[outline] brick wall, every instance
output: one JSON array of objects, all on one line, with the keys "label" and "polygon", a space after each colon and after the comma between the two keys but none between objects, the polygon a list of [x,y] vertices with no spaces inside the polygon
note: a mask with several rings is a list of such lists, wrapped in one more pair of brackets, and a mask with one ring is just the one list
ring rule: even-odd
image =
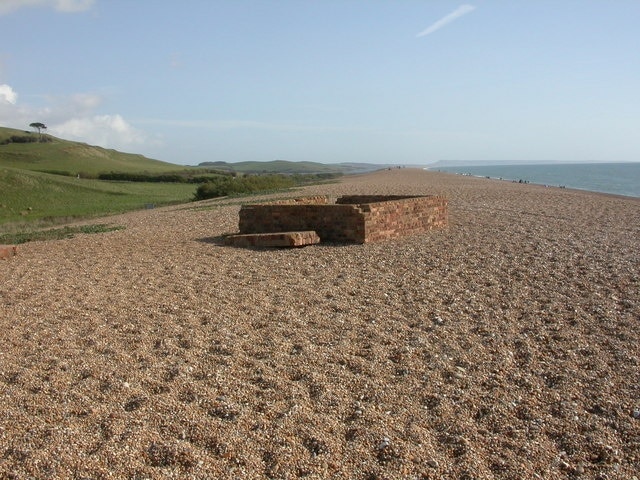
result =
[{"label": "brick wall", "polygon": [[425,232],[433,229],[446,227],[448,223],[447,200],[443,197],[416,197],[399,200],[362,204],[359,205],[365,219],[365,243],[378,241]]},{"label": "brick wall", "polygon": [[241,234],[258,233],[271,233],[287,231],[299,231],[314,230],[320,237],[322,241],[355,243],[363,243],[361,239],[364,238],[364,218],[358,208],[352,205],[333,205],[294,204],[282,205],[265,204],[261,205],[245,205],[240,209],[239,228]]},{"label": "brick wall", "polygon": [[315,230],[322,241],[346,243],[365,243],[389,239],[423,232],[436,228],[441,228],[447,226],[447,201],[445,197],[429,196],[345,196],[339,198],[335,204],[328,204],[327,197],[310,197],[263,204],[245,205],[241,207],[239,218],[239,228],[241,234]]}]

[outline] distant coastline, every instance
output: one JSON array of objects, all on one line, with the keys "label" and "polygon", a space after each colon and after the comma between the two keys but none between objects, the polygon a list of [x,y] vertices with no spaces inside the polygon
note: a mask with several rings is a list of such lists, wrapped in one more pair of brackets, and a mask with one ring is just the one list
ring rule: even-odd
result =
[{"label": "distant coastline", "polygon": [[475,167],[498,166],[514,166],[537,165],[576,165],[599,164],[607,165],[610,164],[640,164],[640,159],[636,162],[614,161],[583,160],[572,161],[560,160],[526,160],[522,161],[510,160],[439,160],[433,163],[422,165],[426,169],[445,168],[454,167]]},{"label": "distant coastline", "polygon": [[561,187],[634,197],[640,197],[640,163],[635,162],[621,163],[556,163],[518,164],[510,163],[490,165],[448,165],[444,162],[440,164],[431,164],[424,169],[445,172],[525,183],[530,183],[557,187]]}]

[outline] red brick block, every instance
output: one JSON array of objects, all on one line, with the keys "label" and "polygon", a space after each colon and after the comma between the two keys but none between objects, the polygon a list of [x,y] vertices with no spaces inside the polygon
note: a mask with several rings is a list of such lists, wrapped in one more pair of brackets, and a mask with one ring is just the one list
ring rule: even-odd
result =
[{"label": "red brick block", "polygon": [[315,231],[297,231],[295,232],[283,232],[255,234],[245,234],[233,235],[226,237],[225,242],[228,245],[240,247],[300,247],[320,243],[320,238]]},{"label": "red brick block", "polygon": [[17,255],[17,248],[16,246],[8,245],[0,245],[0,259],[7,259],[13,256]]}]

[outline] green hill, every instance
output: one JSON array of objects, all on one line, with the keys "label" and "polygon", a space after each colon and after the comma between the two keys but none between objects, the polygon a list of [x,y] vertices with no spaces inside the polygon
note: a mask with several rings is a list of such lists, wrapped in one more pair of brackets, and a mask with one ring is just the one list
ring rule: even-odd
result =
[{"label": "green hill", "polygon": [[48,135],[43,135],[43,142],[38,141],[38,134],[4,127],[0,127],[0,168],[5,167],[44,172],[49,172],[75,176],[84,174],[93,175],[106,172],[141,172],[158,173],[175,171],[184,167],[169,163],[147,158],[141,155],[125,153],[86,144],[64,140]]}]

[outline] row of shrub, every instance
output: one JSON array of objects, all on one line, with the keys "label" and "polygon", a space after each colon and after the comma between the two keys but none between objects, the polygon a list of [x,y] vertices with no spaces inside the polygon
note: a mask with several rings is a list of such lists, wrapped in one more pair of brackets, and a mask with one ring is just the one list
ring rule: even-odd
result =
[{"label": "row of shrub", "polygon": [[237,178],[229,177],[222,177],[199,186],[195,194],[194,200],[201,200],[225,196],[289,188],[295,185],[294,178],[281,175],[265,175],[263,176],[246,176]]},{"label": "row of shrub", "polygon": [[[206,183],[223,176],[222,174],[206,175],[196,175],[175,173],[169,174],[154,174],[136,173],[112,172],[110,173],[102,173],[97,176],[98,180],[120,181],[141,182],[149,182],[156,183],[160,182],[171,183],[186,183],[201,184]],[[229,176],[224,174],[225,178],[229,178]]]},{"label": "row of shrub", "polygon": [[221,177],[199,186],[194,196],[194,200],[202,200],[226,196],[278,190],[290,188],[296,186],[327,181],[342,175],[331,173],[329,174],[310,174],[288,175],[277,174],[261,175],[249,175],[241,177],[232,178],[228,177]]},{"label": "row of shrub", "polygon": [[6,138],[0,140],[0,145],[6,145],[12,143],[37,143],[39,142],[44,143],[52,141],[50,137],[46,136],[39,136],[31,134],[26,135],[13,135]]},{"label": "row of shrub", "polygon": [[154,183],[184,183],[201,184],[209,182],[216,178],[223,176],[230,177],[236,173],[222,172],[215,170],[204,169],[196,172],[190,171],[157,174],[143,173],[116,172],[102,173],[77,172],[77,173],[61,170],[40,170],[41,172],[46,173],[65,176],[78,176],[84,179],[95,179],[109,181],[147,182]]}]

